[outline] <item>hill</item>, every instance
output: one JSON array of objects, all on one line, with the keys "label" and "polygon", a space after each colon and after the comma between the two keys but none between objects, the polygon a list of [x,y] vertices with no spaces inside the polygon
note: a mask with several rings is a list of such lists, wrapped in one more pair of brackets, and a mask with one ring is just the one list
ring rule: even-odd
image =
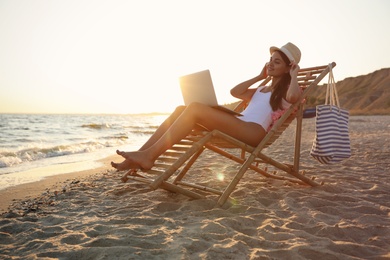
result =
[{"label": "hill", "polygon": [[[369,74],[355,77],[350,77],[336,83],[338,92],[339,99],[341,106],[349,111],[351,115],[390,115],[390,68],[384,68]],[[319,86],[311,92],[305,106],[307,108],[314,107],[320,104],[324,104],[326,92],[326,84],[319,85]],[[233,108],[239,103],[237,102],[225,105],[230,108]]]},{"label": "hill", "polygon": [[[385,68],[369,74],[355,77],[350,77],[340,81],[336,82],[340,104],[344,108],[350,111],[351,115],[368,115],[379,114],[383,115],[385,114],[390,115],[390,68]],[[319,104],[323,104],[325,99],[326,91],[326,85],[321,85],[312,91],[307,101],[306,107],[314,107]]]}]

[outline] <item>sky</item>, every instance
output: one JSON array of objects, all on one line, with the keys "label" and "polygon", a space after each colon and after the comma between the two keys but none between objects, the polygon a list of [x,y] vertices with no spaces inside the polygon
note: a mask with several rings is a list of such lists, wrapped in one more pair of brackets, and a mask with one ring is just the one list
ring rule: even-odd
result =
[{"label": "sky", "polygon": [[0,113],[134,113],[169,112],[183,103],[177,77],[202,70],[210,69],[219,103],[224,104],[238,101],[228,93],[236,84],[258,75],[270,56],[268,47],[275,46],[280,47],[289,41],[296,44],[302,51],[301,67],[324,65],[334,61],[338,64],[333,71],[336,81],[367,74],[390,66],[390,0],[292,0],[288,1],[274,0],[163,0],[65,0],[0,0]]}]

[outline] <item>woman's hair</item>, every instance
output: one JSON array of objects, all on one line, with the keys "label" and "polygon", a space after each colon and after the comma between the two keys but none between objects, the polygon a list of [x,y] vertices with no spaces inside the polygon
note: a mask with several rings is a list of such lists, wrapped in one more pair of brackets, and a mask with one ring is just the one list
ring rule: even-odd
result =
[{"label": "woman's hair", "polygon": [[[285,98],[291,79],[290,73],[285,73],[276,85],[271,95],[270,100],[270,104],[274,112],[275,111],[279,109],[279,108],[282,109],[282,98]],[[280,53],[282,58],[284,62],[288,65],[290,64],[290,60],[288,58],[283,52],[279,51],[277,52]]]}]

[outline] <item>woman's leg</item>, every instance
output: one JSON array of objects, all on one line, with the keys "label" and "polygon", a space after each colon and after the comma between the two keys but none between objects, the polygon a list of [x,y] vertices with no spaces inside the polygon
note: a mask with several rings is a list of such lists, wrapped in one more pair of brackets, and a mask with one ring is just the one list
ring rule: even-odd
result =
[{"label": "woman's leg", "polygon": [[182,113],[185,109],[187,107],[183,106],[178,106],[172,114],[162,123],[148,140],[139,150],[144,150],[148,148],[160,139],[162,135],[166,132],[175,121]]},{"label": "woman's leg", "polygon": [[164,152],[187,135],[192,130],[197,123],[211,130],[217,129],[240,140],[253,146],[257,145],[267,132],[258,124],[245,122],[240,120],[234,116],[225,112],[213,108],[199,103],[192,103],[186,108],[176,120],[154,144],[142,151],[130,152],[120,152],[119,154],[131,162],[129,166],[131,168],[135,168],[150,169],[153,165],[155,160]]},{"label": "woman's leg", "polygon": [[[170,116],[166,119],[164,121],[144,144],[139,150],[140,151],[144,150],[148,148],[161,138],[161,137],[181,114],[185,109],[187,107],[183,106],[178,106]],[[133,164],[132,162],[128,160],[124,160],[123,162],[119,163],[117,163],[111,162],[111,166],[115,168],[120,171],[130,169]],[[121,156],[121,152],[117,150],[117,153]]]}]

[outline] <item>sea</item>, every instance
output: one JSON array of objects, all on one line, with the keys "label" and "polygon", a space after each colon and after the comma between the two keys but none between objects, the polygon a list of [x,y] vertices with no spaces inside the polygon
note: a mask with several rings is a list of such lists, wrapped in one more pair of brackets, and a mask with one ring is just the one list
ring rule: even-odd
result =
[{"label": "sea", "polygon": [[102,166],[99,160],[115,154],[116,149],[129,150],[136,150],[147,140],[168,115],[164,114],[111,115],[77,115],[41,114],[0,114],[0,190],[16,185],[38,181],[48,176],[96,168]]}]

